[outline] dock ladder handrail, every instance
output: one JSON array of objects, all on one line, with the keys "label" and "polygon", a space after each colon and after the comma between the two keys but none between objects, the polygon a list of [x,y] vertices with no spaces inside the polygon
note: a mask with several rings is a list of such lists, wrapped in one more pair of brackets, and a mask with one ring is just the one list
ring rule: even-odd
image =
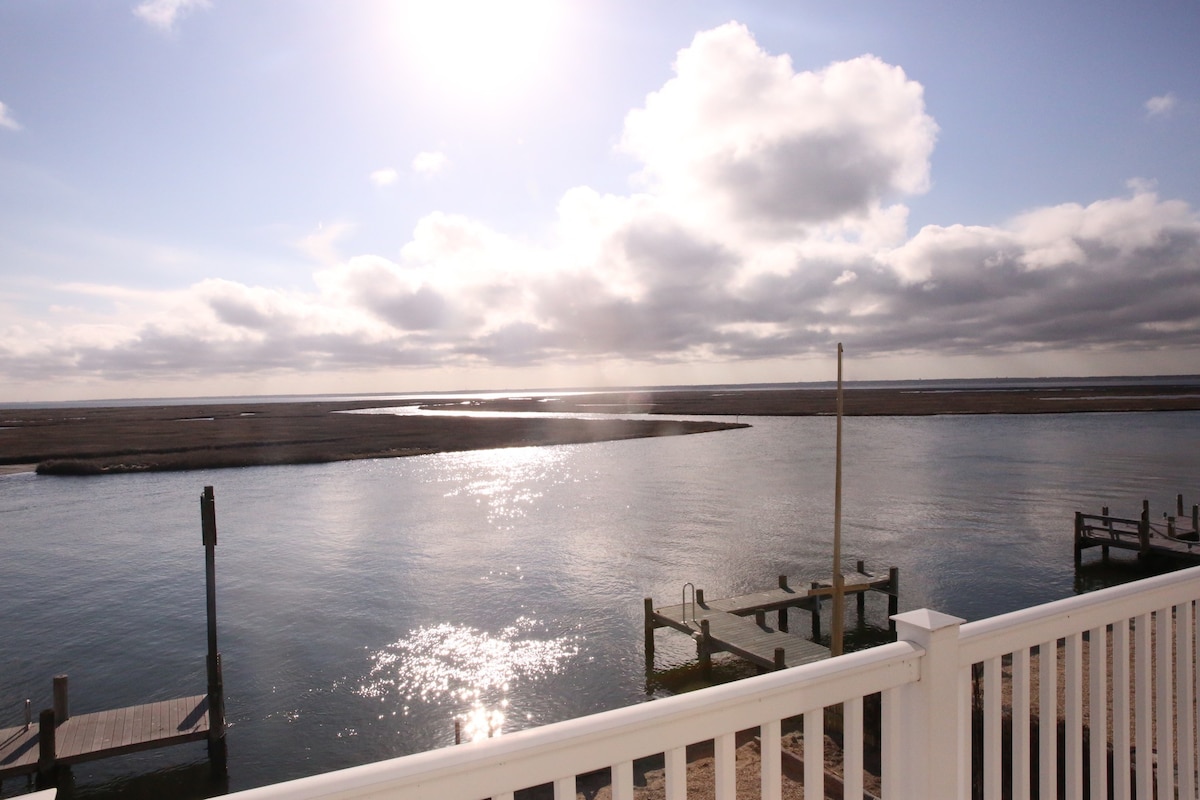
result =
[{"label": "dock ladder handrail", "polygon": [[690,622],[695,624],[696,620],[696,588],[693,582],[689,582],[684,583],[681,592],[681,622],[688,624],[689,621],[686,615],[687,603],[687,593],[688,587],[691,587],[691,610],[692,610]]}]

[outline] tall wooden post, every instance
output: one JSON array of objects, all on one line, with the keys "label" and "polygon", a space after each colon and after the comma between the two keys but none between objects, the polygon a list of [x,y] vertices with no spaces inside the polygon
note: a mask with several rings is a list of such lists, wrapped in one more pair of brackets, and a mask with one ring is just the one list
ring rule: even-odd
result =
[{"label": "tall wooden post", "polygon": [[837,408],[836,441],[835,496],[835,510],[833,544],[833,599],[831,615],[831,655],[836,656],[843,654],[844,600],[844,586],[841,563],[841,505],[842,483],[842,427],[843,405],[842,372],[842,345],[839,341],[837,349]]},{"label": "tall wooden post", "polygon": [[201,501],[202,538],[205,549],[206,575],[206,607],[208,646],[207,661],[209,730],[208,749],[213,771],[223,775],[227,770],[227,748],[225,734],[225,716],[223,682],[221,659],[217,642],[215,551],[217,536],[214,490],[212,486],[206,486]]}]

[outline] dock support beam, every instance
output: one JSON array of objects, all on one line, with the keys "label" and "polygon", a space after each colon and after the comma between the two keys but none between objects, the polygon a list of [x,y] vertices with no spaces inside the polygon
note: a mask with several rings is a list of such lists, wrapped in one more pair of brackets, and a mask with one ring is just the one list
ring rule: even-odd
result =
[{"label": "dock support beam", "polygon": [[214,491],[212,486],[206,486],[201,501],[202,538],[205,549],[208,647],[207,662],[209,728],[208,751],[213,771],[219,775],[227,774],[227,745],[225,735],[225,716],[222,665],[217,643],[215,552],[217,537]]},{"label": "dock support beam", "polygon": [[700,662],[702,673],[705,678],[711,678],[712,674],[712,661],[711,657],[712,651],[710,637],[710,624],[708,619],[703,619],[699,622],[701,628],[697,642],[698,657]]}]

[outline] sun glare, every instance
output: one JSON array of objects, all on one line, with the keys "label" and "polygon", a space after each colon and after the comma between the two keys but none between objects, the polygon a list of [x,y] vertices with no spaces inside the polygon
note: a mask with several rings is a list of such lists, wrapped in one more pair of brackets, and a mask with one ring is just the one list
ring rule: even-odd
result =
[{"label": "sun glare", "polygon": [[502,99],[528,90],[549,67],[562,5],[554,0],[437,0],[433,2],[407,2],[400,5],[397,21],[400,31],[400,42],[412,66],[433,90],[474,100]]}]

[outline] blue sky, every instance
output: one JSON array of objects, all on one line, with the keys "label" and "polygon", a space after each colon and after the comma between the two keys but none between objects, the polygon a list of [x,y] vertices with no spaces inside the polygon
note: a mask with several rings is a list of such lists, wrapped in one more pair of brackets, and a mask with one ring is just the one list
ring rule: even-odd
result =
[{"label": "blue sky", "polygon": [[0,401],[307,392],[381,392],[832,379],[836,342],[845,342],[848,379],[1200,373],[1200,3],[712,2],[327,2],[49,0],[0,4]]}]

